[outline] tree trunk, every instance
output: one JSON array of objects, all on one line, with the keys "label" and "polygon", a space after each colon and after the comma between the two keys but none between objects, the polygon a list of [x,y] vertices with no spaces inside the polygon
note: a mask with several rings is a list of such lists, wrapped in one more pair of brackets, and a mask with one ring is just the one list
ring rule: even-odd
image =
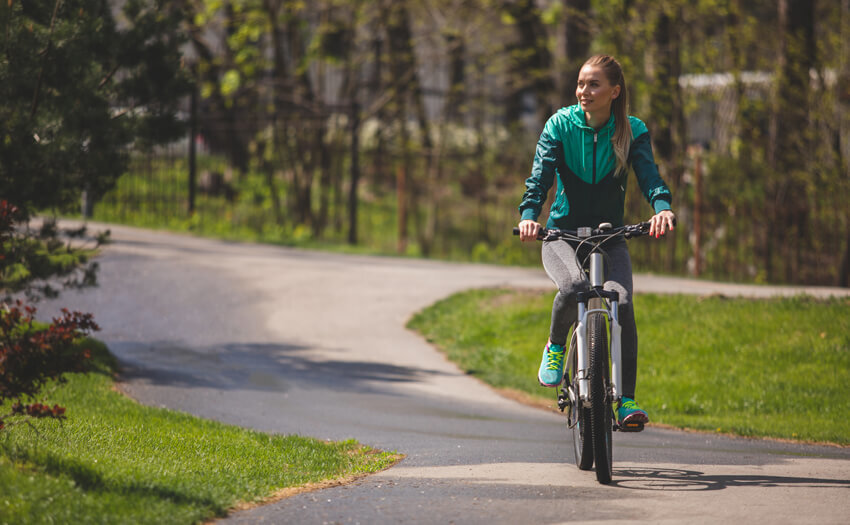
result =
[{"label": "tree trunk", "polygon": [[408,168],[407,155],[404,155],[405,159],[397,167],[396,177],[398,234],[397,247],[397,251],[400,255],[406,252],[408,237],[408,199],[407,190]]},{"label": "tree trunk", "polygon": [[518,41],[510,51],[511,60],[509,84],[508,123],[518,122],[526,93],[531,92],[536,98],[536,115],[541,127],[553,112],[552,97],[554,90],[554,84],[552,76],[552,58],[548,47],[546,27],[541,18],[541,13],[534,0],[503,0],[502,9],[515,20]]},{"label": "tree trunk", "polygon": [[[841,24],[840,33],[842,41],[839,78],[838,85],[840,90],[839,95],[840,142],[839,168],[843,176],[842,184],[846,196],[848,180],[848,174],[850,174],[850,0],[841,0]],[[844,226],[849,229],[846,234],[846,245],[838,280],[839,286],[850,287],[850,226]],[[844,225],[850,225],[850,213],[845,205],[844,220]]]},{"label": "tree trunk", "polygon": [[464,110],[463,108],[466,95],[465,55],[466,47],[463,35],[455,33],[445,34],[445,38],[448,50],[449,72],[449,91],[446,99],[444,111],[447,119],[458,122],[462,121]]},{"label": "tree trunk", "polygon": [[[423,148],[429,154],[433,148],[429,120],[425,109],[422,88],[418,73],[409,12],[405,3],[387,1],[382,3],[380,13],[387,36],[391,78],[388,86],[392,95],[391,109],[400,127],[399,137],[402,154],[402,166],[397,171],[397,190],[399,233],[398,250],[403,253],[407,246],[409,210],[417,210],[419,193],[413,173],[411,153],[410,135],[407,129],[408,109],[412,98],[415,114],[419,124]],[[424,172],[429,174],[429,166]]]},{"label": "tree trunk", "polygon": [[[658,15],[655,39],[656,68],[654,77],[651,104],[651,121],[653,128],[653,140],[655,152],[676,201],[674,208],[684,203],[679,194],[684,166],[684,150],[686,142],[685,123],[681,89],[679,83],[681,72],[681,43],[680,38],[681,12],[679,6],[669,9],[662,5]],[[674,234],[665,249],[666,253],[665,267],[669,271],[673,271],[676,258],[677,238]]]},{"label": "tree trunk", "polygon": [[566,12],[565,37],[565,66],[561,75],[561,105],[571,105],[575,99],[575,94],[578,76],[584,61],[588,58],[592,38],[590,32],[590,0],[563,0],[564,7]]},{"label": "tree trunk", "polygon": [[814,2],[810,0],[779,0],[780,39],[781,45],[778,56],[777,84],[771,119],[769,157],[778,179],[769,194],[773,199],[773,231],[777,232],[777,244],[782,247],[784,278],[786,282],[796,281],[795,266],[800,248],[798,244],[807,238],[809,213],[806,189],[807,185],[810,147],[809,131],[811,127],[809,115],[810,70],[817,65],[814,31]]},{"label": "tree trunk", "polygon": [[360,175],[359,158],[359,153],[360,109],[355,95],[352,99],[351,122],[350,155],[351,159],[349,195],[348,203],[349,221],[348,240],[349,244],[354,245],[358,243],[358,192]]}]

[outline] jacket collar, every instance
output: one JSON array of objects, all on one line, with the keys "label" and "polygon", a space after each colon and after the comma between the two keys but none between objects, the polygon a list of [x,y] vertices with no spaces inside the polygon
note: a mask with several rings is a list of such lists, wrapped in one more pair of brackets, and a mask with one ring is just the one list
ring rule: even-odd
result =
[{"label": "jacket collar", "polygon": [[589,133],[612,134],[615,127],[615,118],[613,112],[604,126],[598,130],[595,130],[586,123],[586,118],[584,112],[578,104],[572,106],[562,109],[564,110],[569,121],[583,131]]}]

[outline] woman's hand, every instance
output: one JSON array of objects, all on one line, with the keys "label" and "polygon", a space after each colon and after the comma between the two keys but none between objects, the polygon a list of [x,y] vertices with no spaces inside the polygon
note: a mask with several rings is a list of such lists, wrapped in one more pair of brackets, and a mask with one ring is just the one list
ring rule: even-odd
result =
[{"label": "woman's hand", "polygon": [[674,230],[675,215],[671,210],[663,210],[650,219],[650,223],[649,236],[657,238],[664,235],[669,231]]},{"label": "woman's hand", "polygon": [[540,224],[534,221],[530,220],[521,220],[518,225],[519,228],[520,240],[524,242],[536,240],[538,233],[541,228]]}]

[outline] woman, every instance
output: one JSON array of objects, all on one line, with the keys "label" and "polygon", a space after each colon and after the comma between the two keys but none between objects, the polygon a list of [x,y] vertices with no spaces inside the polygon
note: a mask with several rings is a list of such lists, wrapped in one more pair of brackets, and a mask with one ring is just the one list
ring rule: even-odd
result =
[{"label": "woman", "polygon": [[[675,216],[671,210],[671,193],[658,174],[651,148],[648,130],[642,121],[628,115],[628,94],[621,66],[612,56],[598,55],[587,60],[580,71],[576,91],[578,104],[561,109],[548,120],[537,144],[531,175],[526,181],[526,190],[519,208],[521,215],[519,226],[521,241],[534,241],[541,226],[537,221],[547,194],[553,184],[557,184],[555,199],[551,206],[547,227],[569,229],[609,222],[615,227],[623,225],[624,206],[628,169],[633,168],[643,194],[656,213],[650,220],[650,236],[657,238],[672,230]],[[553,306],[549,340],[544,349],[538,379],[542,386],[557,387],[562,380],[568,331],[577,314],[576,293],[587,287],[581,269],[576,260],[574,247],[563,241],[543,242],[542,259],[546,272],[558,287]],[[617,412],[619,423],[648,423],[648,415],[634,401],[637,359],[637,338],[632,301],[632,268],[625,239],[606,242],[610,270],[604,289],[619,291],[623,379],[623,397]]]}]

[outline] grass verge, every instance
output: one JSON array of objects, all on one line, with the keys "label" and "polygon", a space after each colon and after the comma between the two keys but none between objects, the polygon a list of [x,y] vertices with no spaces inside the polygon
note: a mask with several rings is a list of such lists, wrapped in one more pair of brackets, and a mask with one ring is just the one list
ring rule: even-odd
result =
[{"label": "grass verge", "polygon": [[[96,372],[69,375],[68,380],[49,395],[49,402],[67,406],[67,421],[35,420],[32,428],[22,423],[0,432],[0,523],[193,523],[225,515],[229,509],[298,492],[298,487],[321,486],[333,480],[352,478],[386,468],[399,459],[399,455],[373,450],[352,441],[325,442],[305,437],[270,435],[163,409],[143,406],[112,390],[114,363],[103,345],[91,340],[85,341],[95,353]],[[8,406],[0,406],[0,413],[8,413]]]},{"label": "grass verge", "polygon": [[[804,441],[850,444],[850,423],[845,416],[850,410],[850,398],[846,394],[846,385],[850,383],[850,298],[820,300],[804,297],[758,300],[672,295],[639,295],[635,298],[636,318],[640,339],[637,397],[654,422],[683,428]],[[418,313],[408,324],[440,348],[465,371],[498,388],[518,391],[535,399],[554,401],[554,390],[540,388],[535,379],[542,349],[547,338],[553,292],[499,289],[469,291],[452,296]]]}]

